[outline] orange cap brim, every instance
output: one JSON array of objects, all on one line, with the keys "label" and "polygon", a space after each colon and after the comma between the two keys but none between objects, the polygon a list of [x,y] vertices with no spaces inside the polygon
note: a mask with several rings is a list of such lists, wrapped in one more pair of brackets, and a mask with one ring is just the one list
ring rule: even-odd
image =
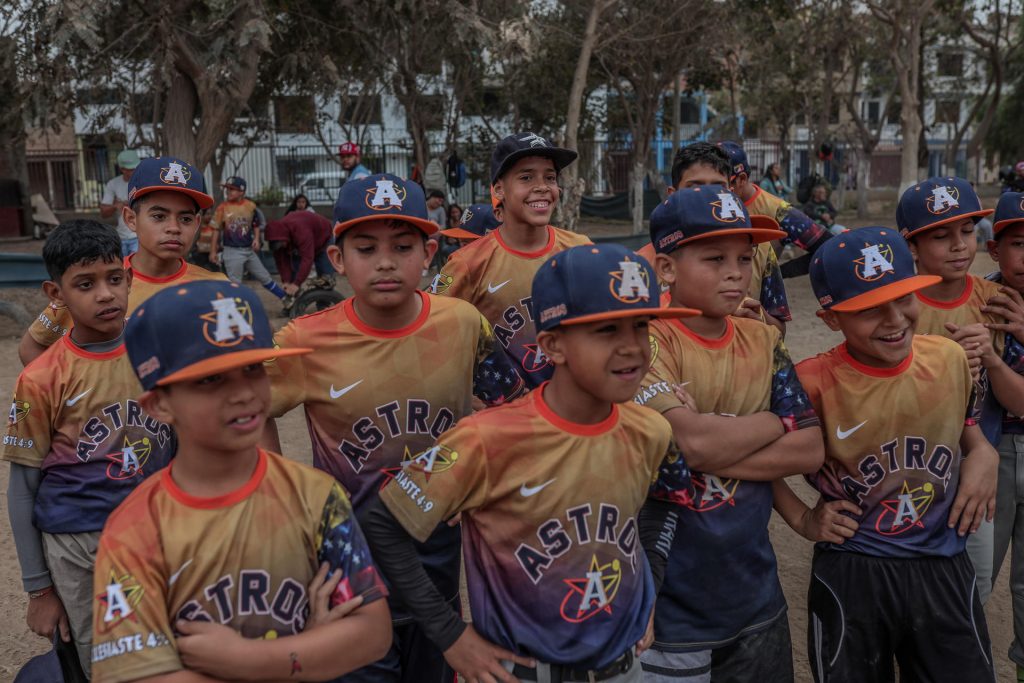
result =
[{"label": "orange cap brim", "polygon": [[889,284],[859,295],[835,305],[826,310],[841,312],[856,312],[882,305],[900,298],[906,295],[920,290],[941,282],[941,277],[933,275],[917,275]]},{"label": "orange cap brim", "polygon": [[154,192],[165,191],[176,192],[185,194],[193,198],[201,209],[206,209],[212,207],[214,203],[213,197],[205,193],[190,189],[181,187],[169,186],[153,187],[139,188],[132,197],[130,201],[135,201],[144,196]]},{"label": "orange cap brim", "polygon": [[574,325],[639,316],[650,316],[654,318],[679,318],[692,317],[702,315],[700,310],[681,307],[675,307],[669,308],[661,307],[659,308],[624,309],[581,316],[561,321],[558,325]]},{"label": "orange cap brim", "polygon": [[958,220],[964,218],[984,217],[993,214],[995,210],[989,209],[985,209],[977,211],[961,214],[940,220],[916,229],[906,234],[905,238],[909,239],[911,237],[922,232],[939,227]]},{"label": "orange cap brim", "polygon": [[264,348],[258,348],[219,355],[190,365],[159,380],[155,386],[164,386],[175,383],[199,379],[215,374],[257,363],[259,363],[281,357],[300,355],[312,352],[313,348],[290,348],[286,349]]},{"label": "orange cap brim", "polygon": [[468,240],[473,240],[478,239],[483,236],[460,228],[454,228],[452,229],[441,230],[439,234],[449,237],[454,238]]},{"label": "orange cap brim", "polygon": [[997,235],[1004,229],[1016,223],[1024,223],[1024,217],[1015,218],[1005,219],[994,223],[993,228],[993,235]]},{"label": "orange cap brim", "polygon": [[775,229],[751,227],[753,228],[740,228],[717,230],[688,238],[674,244],[672,248],[674,250],[679,247],[696,241],[738,235],[742,235],[749,236],[754,244],[758,244],[787,237],[787,233],[781,230]]},{"label": "orange cap brim", "polygon": [[416,227],[427,235],[432,235],[439,230],[438,226],[431,221],[411,216],[382,214],[376,215],[365,216],[334,224],[333,235],[336,237],[351,228],[362,223],[378,220],[396,220],[409,223]]}]

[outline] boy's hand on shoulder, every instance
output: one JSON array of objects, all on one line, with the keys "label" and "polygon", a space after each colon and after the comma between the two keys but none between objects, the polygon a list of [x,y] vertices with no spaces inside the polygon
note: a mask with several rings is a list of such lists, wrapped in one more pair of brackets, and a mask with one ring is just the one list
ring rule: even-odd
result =
[{"label": "boy's hand on shoulder", "polygon": [[32,632],[49,640],[53,639],[55,630],[59,630],[62,642],[70,642],[71,638],[67,614],[63,605],[55,590],[51,588],[49,592],[37,598],[29,598],[26,619],[27,624]]},{"label": "boy's hand on shoulder", "polygon": [[346,616],[362,605],[364,598],[358,595],[343,603],[330,607],[331,597],[339,584],[342,577],[342,571],[335,571],[331,578],[327,578],[329,564],[324,562],[308,587],[307,593],[310,597],[309,606],[309,614],[305,627],[305,631],[334,622]]},{"label": "boy's hand on shoulder", "polygon": [[959,482],[955,499],[949,513],[948,526],[956,529],[960,536],[976,532],[983,520],[992,520],[995,509],[999,457],[997,452],[986,440],[975,444],[966,455],[961,465]]},{"label": "boy's hand on shoulder", "polygon": [[990,330],[1002,331],[1010,333],[1020,342],[1024,345],[1024,297],[1012,287],[999,287],[1002,294],[993,296],[988,300],[987,305],[982,307],[981,311],[1003,317],[1007,321],[1004,323],[986,323],[985,327]]},{"label": "boy's hand on shoulder", "polygon": [[683,407],[695,414],[699,413],[695,400],[685,389],[683,384],[673,384],[673,392],[677,399],[681,402]]},{"label": "boy's hand on shoulder", "polygon": [[814,542],[825,542],[841,545],[845,540],[854,536],[858,528],[858,524],[856,520],[843,513],[844,511],[860,517],[864,512],[852,502],[847,500],[838,500],[826,502],[820,498],[814,508],[810,508],[805,511],[801,519],[800,532],[807,539]]},{"label": "boy's hand on shoulder", "polygon": [[745,318],[759,321],[763,321],[762,306],[760,302],[754,299],[747,297],[740,305],[733,314],[734,317]]},{"label": "boy's hand on shoulder", "polygon": [[180,634],[175,641],[182,664],[188,669],[222,680],[252,680],[249,670],[255,659],[252,655],[252,646],[254,642],[245,638],[236,631],[227,626],[210,622],[178,620],[175,624],[175,630]]},{"label": "boy's hand on shoulder", "polygon": [[961,345],[965,350],[971,367],[972,377],[976,380],[981,367],[989,367],[1002,361],[996,353],[992,344],[992,337],[991,333],[984,324],[978,323],[962,326],[946,322],[945,327],[950,334],[952,340]]},{"label": "boy's hand on shoulder", "polygon": [[499,681],[507,683],[516,683],[517,679],[502,665],[501,660],[511,661],[527,667],[535,667],[536,663],[531,659],[516,655],[487,641],[476,632],[472,625],[468,625],[456,642],[443,653],[446,660],[468,683],[489,683],[493,681]]}]

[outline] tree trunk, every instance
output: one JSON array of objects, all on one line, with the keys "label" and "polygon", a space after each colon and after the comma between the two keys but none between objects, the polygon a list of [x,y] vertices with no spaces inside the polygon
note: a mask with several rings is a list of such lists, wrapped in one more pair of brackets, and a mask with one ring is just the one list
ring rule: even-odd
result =
[{"label": "tree trunk", "polygon": [[870,149],[861,149],[858,155],[856,174],[857,180],[857,217],[861,219],[867,218],[869,213],[869,197],[868,193],[870,180],[871,162],[871,158],[873,151],[873,147]]},{"label": "tree trunk", "polygon": [[646,165],[641,157],[635,157],[632,164],[630,176],[631,183],[632,219],[632,235],[640,235],[643,231],[643,207],[644,181],[646,174]]},{"label": "tree trunk", "polygon": [[194,122],[198,101],[196,90],[191,80],[181,71],[174,69],[172,76],[163,119],[164,153],[195,164],[197,149]]},{"label": "tree trunk", "polygon": [[[565,146],[574,150],[578,148],[578,134],[585,91],[593,49],[596,43],[598,20],[606,0],[593,0],[588,16],[580,52],[576,65],[570,91],[566,121]],[[567,167],[563,173],[563,179],[566,190],[563,197],[562,207],[563,227],[576,232],[579,222],[579,210],[586,181],[581,181],[578,162]]]}]

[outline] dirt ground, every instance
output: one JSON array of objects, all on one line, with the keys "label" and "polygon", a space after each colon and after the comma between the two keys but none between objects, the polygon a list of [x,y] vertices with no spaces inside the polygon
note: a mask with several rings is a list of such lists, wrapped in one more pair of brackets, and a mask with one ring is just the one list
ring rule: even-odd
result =
[{"label": "dirt ground", "polygon": [[[3,520],[0,524],[0,683],[11,681],[18,670],[30,657],[45,650],[48,644],[29,632],[24,621],[26,598],[21,588],[19,571],[12,537],[6,514],[0,513]],[[811,681],[806,654],[806,595],[812,546],[789,529],[778,517],[774,515],[771,526],[772,539],[778,559],[780,576],[789,604],[797,681]],[[838,343],[840,336],[829,331],[814,315],[816,307],[808,279],[804,277],[786,282],[794,318],[788,329],[787,343],[795,362],[825,350]],[[1012,636],[1012,625],[1007,563],[1004,567],[986,610],[1000,683],[1014,681],[1014,671],[1006,656]],[[0,318],[0,396],[9,396],[20,368],[16,353],[17,341],[22,331],[6,318]],[[300,411],[294,411],[279,421],[283,450],[288,454],[308,463],[310,459],[308,434]],[[0,291],[0,300],[21,303],[33,314],[43,307],[45,300],[41,293],[33,290],[9,289]],[[992,270],[990,257],[980,251],[973,267],[975,273],[984,274]],[[0,507],[5,511],[8,468],[0,466]],[[40,248],[30,243],[0,244],[0,251],[34,251]],[[813,500],[811,491],[801,479],[795,478],[790,482],[809,503]],[[268,295],[261,291],[270,312],[277,312]],[[283,324],[284,318],[275,318],[273,322],[278,325]]]}]

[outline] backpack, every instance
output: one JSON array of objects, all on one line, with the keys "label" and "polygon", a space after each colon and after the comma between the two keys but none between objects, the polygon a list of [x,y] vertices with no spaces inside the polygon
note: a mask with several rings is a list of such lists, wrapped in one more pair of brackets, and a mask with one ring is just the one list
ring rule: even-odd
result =
[{"label": "backpack", "polygon": [[454,151],[449,157],[446,164],[447,170],[447,182],[449,186],[454,189],[461,188],[465,183],[467,178],[466,165],[457,155]]}]

